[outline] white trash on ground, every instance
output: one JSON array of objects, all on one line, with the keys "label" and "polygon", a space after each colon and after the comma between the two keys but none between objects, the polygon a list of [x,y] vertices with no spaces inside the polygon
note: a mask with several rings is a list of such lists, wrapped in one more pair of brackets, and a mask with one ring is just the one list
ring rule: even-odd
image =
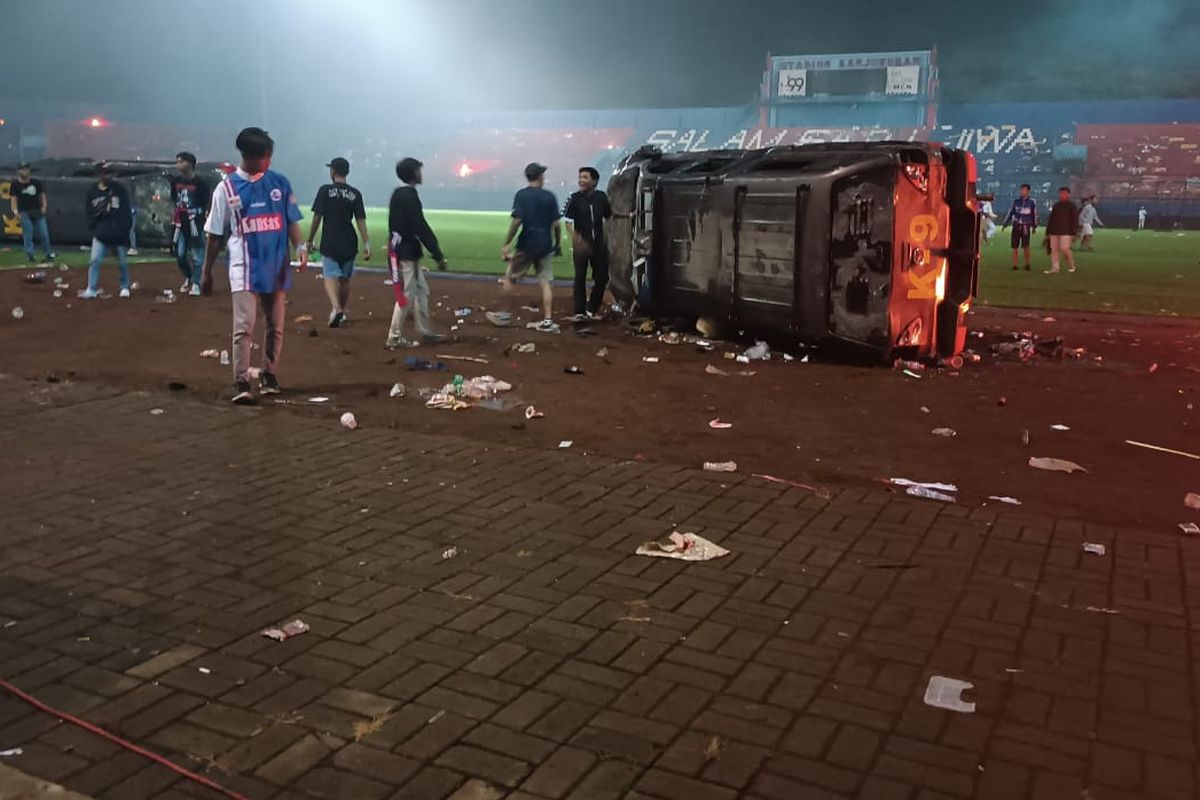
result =
[{"label": "white trash on ground", "polygon": [[920,482],[902,478],[891,478],[888,482],[893,485],[905,488],[908,495],[945,502],[957,502],[956,494],[959,488],[954,484],[930,482]]},{"label": "white trash on ground", "polygon": [[958,713],[972,714],[976,711],[976,703],[962,700],[962,695],[964,691],[974,688],[974,684],[957,679],[936,675],[931,677],[927,686],[924,697],[925,704],[933,707]]},{"label": "white trash on ground", "polygon": [[715,472],[730,473],[737,471],[737,464],[733,461],[727,461],[725,462],[705,462],[703,465],[703,471]]},{"label": "white trash on ground", "polygon": [[644,543],[637,548],[636,555],[671,558],[688,561],[706,561],[727,555],[730,551],[696,534],[674,531],[662,539]]},{"label": "white trash on ground", "polygon": [[279,641],[283,641],[306,632],[310,630],[310,626],[298,618],[292,621],[275,628],[269,628],[261,632],[263,636]]},{"label": "white trash on ground", "polygon": [[1073,473],[1077,471],[1084,472],[1089,472],[1085,468],[1074,462],[1063,459],[1043,457],[1030,457],[1029,462],[1029,466],[1038,469],[1050,471],[1059,471],[1069,473]]},{"label": "white trash on ground", "polygon": [[1102,556],[1106,555],[1106,548],[1103,544],[1086,542],[1082,544],[1082,550],[1084,553]]},{"label": "white trash on ground", "polygon": [[358,427],[357,421],[353,413],[349,412],[346,412],[341,415],[340,420],[341,425],[348,429],[352,430]]}]

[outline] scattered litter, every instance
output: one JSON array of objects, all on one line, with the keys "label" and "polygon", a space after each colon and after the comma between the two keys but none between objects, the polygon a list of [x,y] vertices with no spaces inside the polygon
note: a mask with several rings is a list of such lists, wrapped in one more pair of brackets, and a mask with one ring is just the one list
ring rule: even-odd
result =
[{"label": "scattered litter", "polygon": [[921,408],[920,406],[920,411],[925,414],[927,414],[931,413],[931,411],[928,407],[924,406],[922,406]]},{"label": "scattered litter", "polygon": [[476,363],[486,365],[489,363],[487,359],[476,357],[460,356],[441,354],[437,354],[436,358],[447,361],[455,361]]},{"label": "scattered litter", "polygon": [[908,495],[945,502],[957,502],[955,495],[959,488],[953,484],[911,481],[903,478],[892,478],[887,482],[897,486],[905,487]]},{"label": "scattered litter", "polygon": [[720,759],[723,746],[723,741],[721,737],[717,735],[713,735],[709,740],[703,752],[703,757],[705,762],[713,762]]},{"label": "scattered litter", "polygon": [[583,375],[584,371],[578,366],[571,365],[571,366],[564,367],[563,372],[567,374],[578,375]]},{"label": "scattered litter", "polygon": [[529,305],[522,306],[521,310],[531,313],[537,313],[541,310],[537,304],[531,304]]},{"label": "scattered litter", "polygon": [[997,399],[997,404],[999,407],[1003,407],[1007,405],[1007,397],[1002,396]]},{"label": "scattered litter", "polygon": [[903,370],[903,374],[911,378],[920,379],[921,375],[909,369]]},{"label": "scattered litter", "polygon": [[441,389],[441,393],[477,401],[492,397],[500,393],[511,391],[513,386],[507,382],[499,380],[489,375],[484,375],[460,382],[457,375],[454,382],[446,385]]},{"label": "scattered litter", "polygon": [[415,371],[425,370],[436,371],[448,371],[448,366],[444,363],[440,361],[435,363],[411,354],[405,358],[404,363],[407,369]]},{"label": "scattered litter", "polygon": [[1200,535],[1200,526],[1196,523],[1180,523],[1179,526],[1182,532],[1187,535]]},{"label": "scattered litter", "polygon": [[707,424],[711,429],[720,430],[729,429],[733,427],[732,423],[727,423],[717,419],[713,419]]},{"label": "scattered litter", "polygon": [[511,313],[503,311],[495,312],[485,312],[485,316],[490,323],[498,327],[510,327],[513,323]]},{"label": "scattered litter", "polygon": [[222,366],[227,366],[231,364],[229,352],[226,350],[221,350],[219,354],[219,361]]},{"label": "scattered litter", "polygon": [[517,353],[525,354],[536,353],[536,343],[528,342],[530,343],[523,343],[516,345],[514,349]]},{"label": "scattered litter", "polygon": [[654,364],[659,363],[660,359],[657,357],[643,357],[643,362],[650,363]]},{"label": "scattered litter", "polygon": [[40,284],[45,282],[48,273],[44,270],[37,270],[33,272],[27,273],[24,279],[26,283],[35,284]]},{"label": "scattered litter", "polygon": [[200,352],[199,356],[202,358],[219,358],[220,354],[220,351],[213,349],[207,349]]},{"label": "scattered litter", "polygon": [[1095,613],[1102,613],[1112,615],[1120,614],[1119,610],[1106,607],[1087,606],[1082,610]]},{"label": "scattered litter", "polygon": [[204,667],[199,667],[198,672],[205,675],[210,675],[212,671],[208,668]]},{"label": "scattered litter", "polygon": [[432,408],[455,411],[469,408],[470,404],[460,399],[450,392],[443,391],[432,394],[426,403],[426,408]]},{"label": "scattered litter", "polygon": [[769,345],[763,341],[757,341],[753,346],[744,351],[743,356],[747,359],[752,360],[770,360],[771,352]]},{"label": "scattered litter", "polygon": [[795,358],[789,354],[784,353],[782,357],[785,362],[791,362],[795,361]]},{"label": "scattered litter", "polygon": [[389,393],[389,398],[401,398],[405,396],[406,390],[404,384],[398,382],[394,384]]},{"label": "scattered litter", "polygon": [[308,398],[308,402],[316,404],[322,404],[328,402],[330,398],[325,396],[316,396]]},{"label": "scattered litter", "polygon": [[552,323],[549,325],[545,325],[545,321],[541,322],[531,322],[526,324],[526,329],[534,330],[540,332],[557,334],[561,333],[561,327],[556,323]]},{"label": "scattered litter", "polygon": [[931,431],[932,435],[950,438],[954,437],[958,434],[953,428],[940,427],[934,429]]},{"label": "scattered litter", "polygon": [[158,416],[164,414],[164,409],[160,408],[152,408],[149,413],[154,416]]},{"label": "scattered litter", "polygon": [[573,440],[563,440],[558,445],[559,449],[567,449],[573,446]]},{"label": "scattered litter", "polygon": [[1030,443],[1030,433],[1028,429],[1023,429],[1021,439],[1024,446],[1028,447]]},{"label": "scattered litter", "polygon": [[602,358],[607,358],[609,354],[609,350],[606,348],[600,348],[595,355],[599,358],[604,359]]},{"label": "scattered litter", "polygon": [[1184,498],[1184,505],[1189,508],[1193,509],[1200,510],[1200,493],[1188,492]]},{"label": "scattered litter", "polygon": [[6,629],[13,627],[18,623],[15,620],[11,620],[4,624],[3,628]]},{"label": "scattered litter", "polygon": [[988,500],[993,500],[1011,505],[1022,505],[1022,501],[1016,498],[1007,496],[989,496]]},{"label": "scattered litter", "polygon": [[1050,471],[1058,471],[1072,473],[1077,471],[1088,472],[1085,468],[1071,461],[1062,459],[1043,457],[1030,457],[1028,464],[1030,467]]},{"label": "scattered litter", "polygon": [[1151,374],[1157,372],[1159,365],[1156,363],[1152,363],[1148,369],[1148,372]]},{"label": "scattered litter", "polygon": [[294,323],[302,323],[309,322],[313,321],[313,317],[308,314],[304,314],[298,316],[294,318]]},{"label": "scattered litter", "polygon": [[524,414],[527,420],[530,420],[540,418],[544,418],[544,413],[535,408],[532,404],[526,407]]},{"label": "scattered litter", "polygon": [[463,318],[471,316],[473,312],[472,308],[466,307],[455,309],[454,313],[456,317]]},{"label": "scattered litter", "polygon": [[52,294],[53,294],[53,297],[57,298],[61,298],[63,295],[63,291],[60,289],[55,289]]},{"label": "scattered litter", "polygon": [[310,630],[310,626],[298,618],[276,628],[269,628],[262,631],[262,635],[277,641],[284,641],[295,636],[302,634]]},{"label": "scattered litter", "polygon": [[808,485],[804,483],[783,479],[773,476],[762,474],[754,474],[753,477],[772,483],[780,484],[808,490],[825,497],[829,496],[828,490]]},{"label": "scattered litter", "polygon": [[693,533],[682,533],[674,531],[665,538],[640,545],[635,552],[639,555],[655,557],[663,557],[689,561],[706,561],[727,555],[729,551],[704,538]]},{"label": "scattered litter", "polygon": [[444,716],[445,716],[446,712],[445,710],[438,710],[427,722],[427,724],[432,724],[436,722]]},{"label": "scattered litter", "polygon": [[1063,432],[1071,430],[1070,427],[1062,424],[1054,424],[1049,427],[1053,430]]},{"label": "scattered litter", "polygon": [[1151,444],[1130,440],[1125,440],[1126,444],[1142,448],[1170,454],[1177,455],[1197,460],[1200,460],[1200,455],[1182,451],[1167,448]]},{"label": "scattered litter", "polygon": [[357,421],[353,413],[349,412],[346,412],[341,415],[340,420],[341,425],[346,428],[352,430],[358,427]]},{"label": "scattered litter", "polygon": [[683,337],[677,332],[670,332],[659,335],[659,341],[669,345],[677,345],[683,342]]},{"label": "scattered litter", "polygon": [[444,560],[452,559],[456,557],[459,553],[458,548],[453,545],[442,552],[441,557]]},{"label": "scattered litter", "polygon": [[942,676],[931,676],[924,697],[925,704],[934,707],[959,713],[975,713],[976,703],[962,700],[962,695],[964,691],[974,688],[972,683]]},{"label": "scattered litter", "polygon": [[24,314],[23,308],[18,306],[13,308],[11,313],[12,313],[13,318],[19,320],[23,318]]},{"label": "scattered litter", "polygon": [[727,473],[737,472],[737,464],[733,461],[727,461],[725,462],[703,462],[703,471]]},{"label": "scattered litter", "polygon": [[748,370],[735,372],[730,372],[712,365],[706,365],[705,372],[712,375],[727,376],[752,377],[756,375],[755,371]]},{"label": "scattered litter", "polygon": [[1041,322],[1046,323],[1053,323],[1057,322],[1056,318],[1050,316],[1042,318]]},{"label": "scattered litter", "polygon": [[1083,552],[1100,556],[1104,556],[1106,553],[1106,547],[1102,544],[1086,542],[1082,546]]},{"label": "scattered litter", "polygon": [[23,755],[23,749],[18,747],[19,748],[14,748],[0,751],[0,757],[12,757],[19,756]]}]

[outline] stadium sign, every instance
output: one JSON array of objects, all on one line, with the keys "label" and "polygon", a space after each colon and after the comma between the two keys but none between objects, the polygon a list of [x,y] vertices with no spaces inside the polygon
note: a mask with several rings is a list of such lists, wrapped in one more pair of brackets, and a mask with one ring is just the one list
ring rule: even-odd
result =
[{"label": "stadium sign", "polygon": [[807,69],[784,69],[779,71],[777,92],[779,97],[803,97],[807,95]]}]

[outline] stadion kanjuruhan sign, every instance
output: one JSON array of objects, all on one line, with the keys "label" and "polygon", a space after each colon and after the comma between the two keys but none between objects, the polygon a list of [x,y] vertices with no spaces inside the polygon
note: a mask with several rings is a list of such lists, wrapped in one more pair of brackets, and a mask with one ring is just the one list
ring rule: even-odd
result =
[{"label": "stadion kanjuruhan sign", "polygon": [[778,74],[778,83],[777,96],[783,98],[807,97],[807,69],[781,69]]}]

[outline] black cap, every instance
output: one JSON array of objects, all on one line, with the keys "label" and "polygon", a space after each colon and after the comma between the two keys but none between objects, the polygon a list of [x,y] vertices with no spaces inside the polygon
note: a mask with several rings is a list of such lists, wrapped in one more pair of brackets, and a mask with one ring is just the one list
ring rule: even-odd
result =
[{"label": "black cap", "polygon": [[29,162],[23,162],[17,165],[17,170],[30,170],[33,168]]},{"label": "black cap", "polygon": [[547,170],[547,167],[536,162],[528,164],[525,168],[524,173],[527,180],[532,181],[537,179],[543,175]]},{"label": "black cap", "polygon": [[97,175],[112,174],[115,172],[113,165],[106,161],[101,161],[96,163],[96,171]]},{"label": "black cap", "polygon": [[416,159],[411,157],[407,157],[400,160],[397,164],[395,170],[397,177],[405,183],[412,184],[416,177],[417,172],[423,167],[423,163]]},{"label": "black cap", "polygon": [[350,165],[348,160],[342,157],[331,158],[331,161],[325,165],[330,168],[338,175],[343,177],[348,176],[350,169]]}]

